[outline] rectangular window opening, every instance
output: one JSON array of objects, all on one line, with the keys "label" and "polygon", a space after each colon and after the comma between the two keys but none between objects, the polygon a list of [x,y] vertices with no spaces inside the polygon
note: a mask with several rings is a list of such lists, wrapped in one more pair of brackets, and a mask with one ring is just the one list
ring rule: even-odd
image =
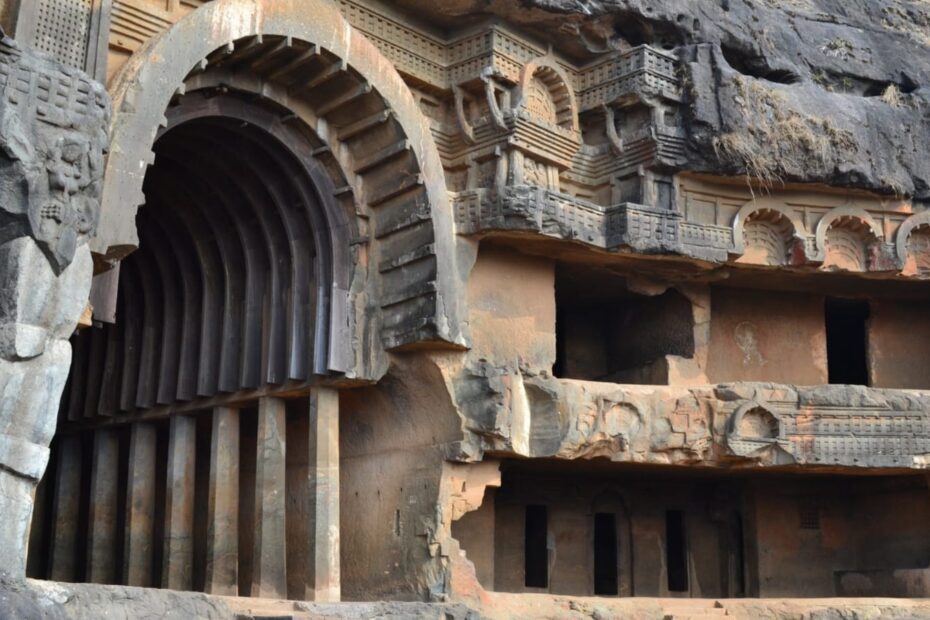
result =
[{"label": "rectangular window opening", "polygon": [[687,592],[689,588],[687,561],[687,547],[684,514],[681,510],[668,510],[666,514],[666,560],[668,588],[669,592]]},{"label": "rectangular window opening", "polygon": [[594,595],[615,595],[619,594],[618,585],[618,554],[616,516],[611,513],[596,513],[594,521]]},{"label": "rectangular window opening", "polygon": [[830,384],[869,385],[867,358],[867,324],[870,315],[868,301],[828,298],[825,303],[825,318],[827,349],[828,379]]},{"label": "rectangular window opening", "polygon": [[525,586],[535,588],[548,588],[548,528],[547,507],[539,505],[527,505],[525,517],[525,544],[524,548],[525,564]]}]

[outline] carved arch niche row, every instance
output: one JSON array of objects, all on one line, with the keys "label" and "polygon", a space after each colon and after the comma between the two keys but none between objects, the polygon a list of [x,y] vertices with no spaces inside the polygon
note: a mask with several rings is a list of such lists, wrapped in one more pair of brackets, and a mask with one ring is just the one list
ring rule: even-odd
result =
[{"label": "carved arch niche row", "polygon": [[806,226],[798,212],[774,201],[754,201],[742,206],[734,221],[732,253],[737,263],[771,266],[797,266],[812,265],[827,271],[870,272],[901,272],[903,276],[930,277],[930,212],[923,212],[907,217],[892,235],[886,235],[881,226],[869,212],[855,208],[835,208],[825,213],[813,228]]}]

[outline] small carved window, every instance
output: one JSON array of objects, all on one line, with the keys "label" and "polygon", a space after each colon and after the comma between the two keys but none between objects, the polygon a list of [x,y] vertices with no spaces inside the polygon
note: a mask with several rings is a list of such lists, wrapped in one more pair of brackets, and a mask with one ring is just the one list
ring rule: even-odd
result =
[{"label": "small carved window", "polygon": [[820,510],[816,503],[810,502],[804,502],[799,507],[799,517],[800,529],[805,530],[820,530]]}]

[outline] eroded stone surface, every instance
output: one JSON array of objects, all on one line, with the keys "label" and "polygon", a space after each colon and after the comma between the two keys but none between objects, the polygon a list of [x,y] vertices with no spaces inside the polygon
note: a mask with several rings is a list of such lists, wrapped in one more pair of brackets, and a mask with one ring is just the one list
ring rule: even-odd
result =
[{"label": "eroded stone surface", "polygon": [[4,92],[0,104],[0,230],[0,287],[4,291],[0,305],[0,459],[3,493],[0,499],[0,512],[9,516],[0,527],[0,566],[20,576],[24,574],[25,551],[35,484],[41,478],[48,460],[48,445],[55,430],[57,405],[72,361],[69,339],[87,303],[93,267],[87,242],[97,226],[109,103],[103,87],[80,73],[20,47],[0,32],[0,86]]},{"label": "eroded stone surface", "polygon": [[767,383],[744,383],[688,388],[621,385],[556,379],[545,376],[528,376],[481,366],[459,377],[455,396],[466,425],[470,459],[484,451],[569,459],[602,457],[621,462],[664,463],[700,463],[737,466],[754,462],[770,464],[799,464],[856,467],[925,467],[925,454],[930,452],[930,429],[926,425],[926,411],[930,410],[930,395],[924,392],[874,389],[857,386],[800,387]]}]

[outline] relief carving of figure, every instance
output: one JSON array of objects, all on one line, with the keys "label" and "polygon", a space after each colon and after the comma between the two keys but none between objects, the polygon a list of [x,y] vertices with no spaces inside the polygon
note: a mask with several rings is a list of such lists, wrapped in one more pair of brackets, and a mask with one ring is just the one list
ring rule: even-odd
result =
[{"label": "relief carving of figure", "polygon": [[0,530],[0,568],[13,576],[23,576],[27,540],[36,485],[44,473],[48,459],[48,446],[55,429],[59,402],[70,367],[71,349],[68,341],[87,303],[94,267],[87,242],[97,226],[110,107],[104,87],[78,72],[24,49],[0,32],[0,285],[4,294],[0,298],[0,512],[4,517]]}]

